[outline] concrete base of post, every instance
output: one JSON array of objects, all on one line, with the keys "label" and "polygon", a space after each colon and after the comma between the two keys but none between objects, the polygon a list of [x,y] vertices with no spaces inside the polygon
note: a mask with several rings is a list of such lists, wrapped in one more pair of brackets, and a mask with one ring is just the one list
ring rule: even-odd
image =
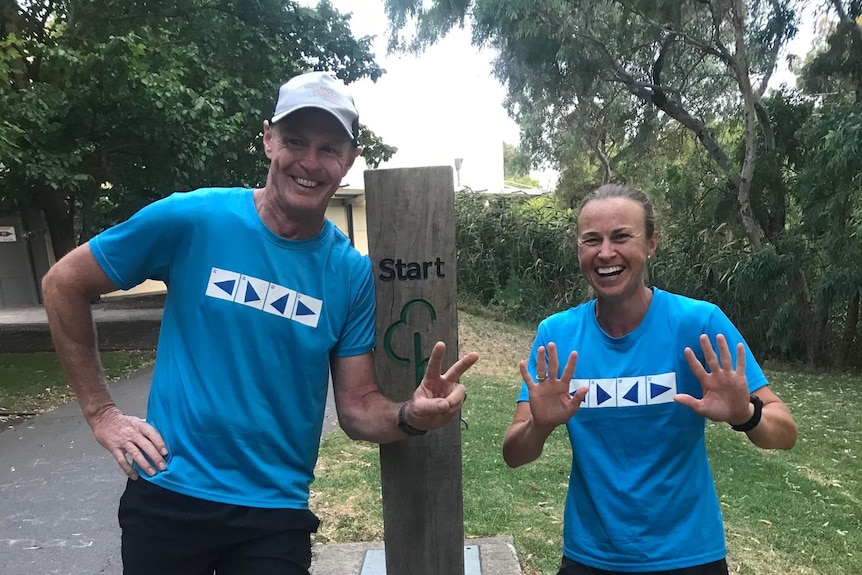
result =
[{"label": "concrete base of post", "polygon": [[[370,542],[314,545],[311,575],[386,575],[385,571],[384,542]],[[465,575],[522,575],[516,555],[511,537],[505,536],[486,538],[470,538],[465,540]]]}]

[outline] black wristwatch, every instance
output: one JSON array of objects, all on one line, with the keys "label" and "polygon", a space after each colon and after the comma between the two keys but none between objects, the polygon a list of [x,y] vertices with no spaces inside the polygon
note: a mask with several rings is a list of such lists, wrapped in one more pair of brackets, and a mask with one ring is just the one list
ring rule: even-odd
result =
[{"label": "black wristwatch", "polygon": [[408,423],[405,418],[405,413],[407,402],[401,403],[398,413],[398,428],[404,433],[409,436],[419,436],[424,435],[429,431],[426,429],[424,430],[415,428]]},{"label": "black wristwatch", "polygon": [[748,421],[739,425],[730,425],[734,431],[746,432],[752,429],[758,425],[762,417],[763,401],[757,396],[751,393],[750,398],[750,402],[754,407],[754,412]]}]

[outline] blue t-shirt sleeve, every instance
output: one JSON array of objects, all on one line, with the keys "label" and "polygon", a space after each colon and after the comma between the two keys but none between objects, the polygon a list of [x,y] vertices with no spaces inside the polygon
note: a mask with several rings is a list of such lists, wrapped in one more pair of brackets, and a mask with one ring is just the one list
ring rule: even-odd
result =
[{"label": "blue t-shirt sleeve", "polygon": [[376,306],[375,293],[371,263],[369,257],[364,257],[355,275],[353,298],[343,330],[338,342],[332,352],[333,356],[342,357],[360,355],[371,351],[374,346],[376,322]]},{"label": "blue t-shirt sleeve", "polygon": [[180,210],[182,203],[178,200],[179,194],[174,194],[169,197],[155,202],[143,208],[126,221],[108,229],[91,239],[89,243],[96,261],[115,285],[122,289],[129,289],[148,279],[160,280],[169,283],[170,269],[177,246],[181,245],[190,227],[188,210]]}]

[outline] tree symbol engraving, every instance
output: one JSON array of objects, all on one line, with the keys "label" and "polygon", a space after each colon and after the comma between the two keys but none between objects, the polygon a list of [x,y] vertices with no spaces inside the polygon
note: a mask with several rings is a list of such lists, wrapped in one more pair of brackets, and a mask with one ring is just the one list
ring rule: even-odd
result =
[{"label": "tree symbol engraving", "polygon": [[[392,338],[396,331],[403,328],[409,328],[407,320],[411,308],[418,306],[427,311],[431,322],[436,321],[436,311],[430,303],[422,299],[415,299],[405,304],[400,313],[400,319],[389,326],[384,335],[384,349],[387,355],[395,362],[409,365],[411,362],[410,358],[400,356],[394,350],[392,344]],[[423,357],[421,335],[418,331],[414,331],[413,336],[413,362],[415,366],[414,371],[416,388],[420,385],[429,357]]]}]

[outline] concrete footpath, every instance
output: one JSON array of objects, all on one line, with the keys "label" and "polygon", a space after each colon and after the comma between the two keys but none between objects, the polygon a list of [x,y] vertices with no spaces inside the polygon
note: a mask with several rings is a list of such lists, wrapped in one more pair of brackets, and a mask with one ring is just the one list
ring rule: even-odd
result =
[{"label": "concrete footpath", "polygon": [[[119,575],[123,572],[120,556],[120,533],[116,516],[117,507],[126,479],[110,455],[96,442],[77,405],[73,402],[53,411],[18,423],[4,423],[0,437],[0,575]],[[385,575],[366,560],[370,549],[378,558],[383,542],[316,545],[312,575]],[[517,575],[521,573],[510,536],[465,540],[465,547],[478,552],[482,575]],[[144,416],[152,370],[148,368],[112,385],[112,392],[119,407],[130,414]],[[330,397],[323,433],[336,429],[335,410]]]},{"label": "concrete footpath", "polygon": [[[4,575],[90,575],[97,574],[118,575],[123,571],[119,554],[120,536],[116,515],[117,505],[125,484],[125,476],[111,457],[95,440],[76,403],[72,402],[53,411],[13,425],[0,432],[0,572]],[[113,385],[112,390],[119,406],[130,413],[142,415],[149,386],[149,369]]]}]

